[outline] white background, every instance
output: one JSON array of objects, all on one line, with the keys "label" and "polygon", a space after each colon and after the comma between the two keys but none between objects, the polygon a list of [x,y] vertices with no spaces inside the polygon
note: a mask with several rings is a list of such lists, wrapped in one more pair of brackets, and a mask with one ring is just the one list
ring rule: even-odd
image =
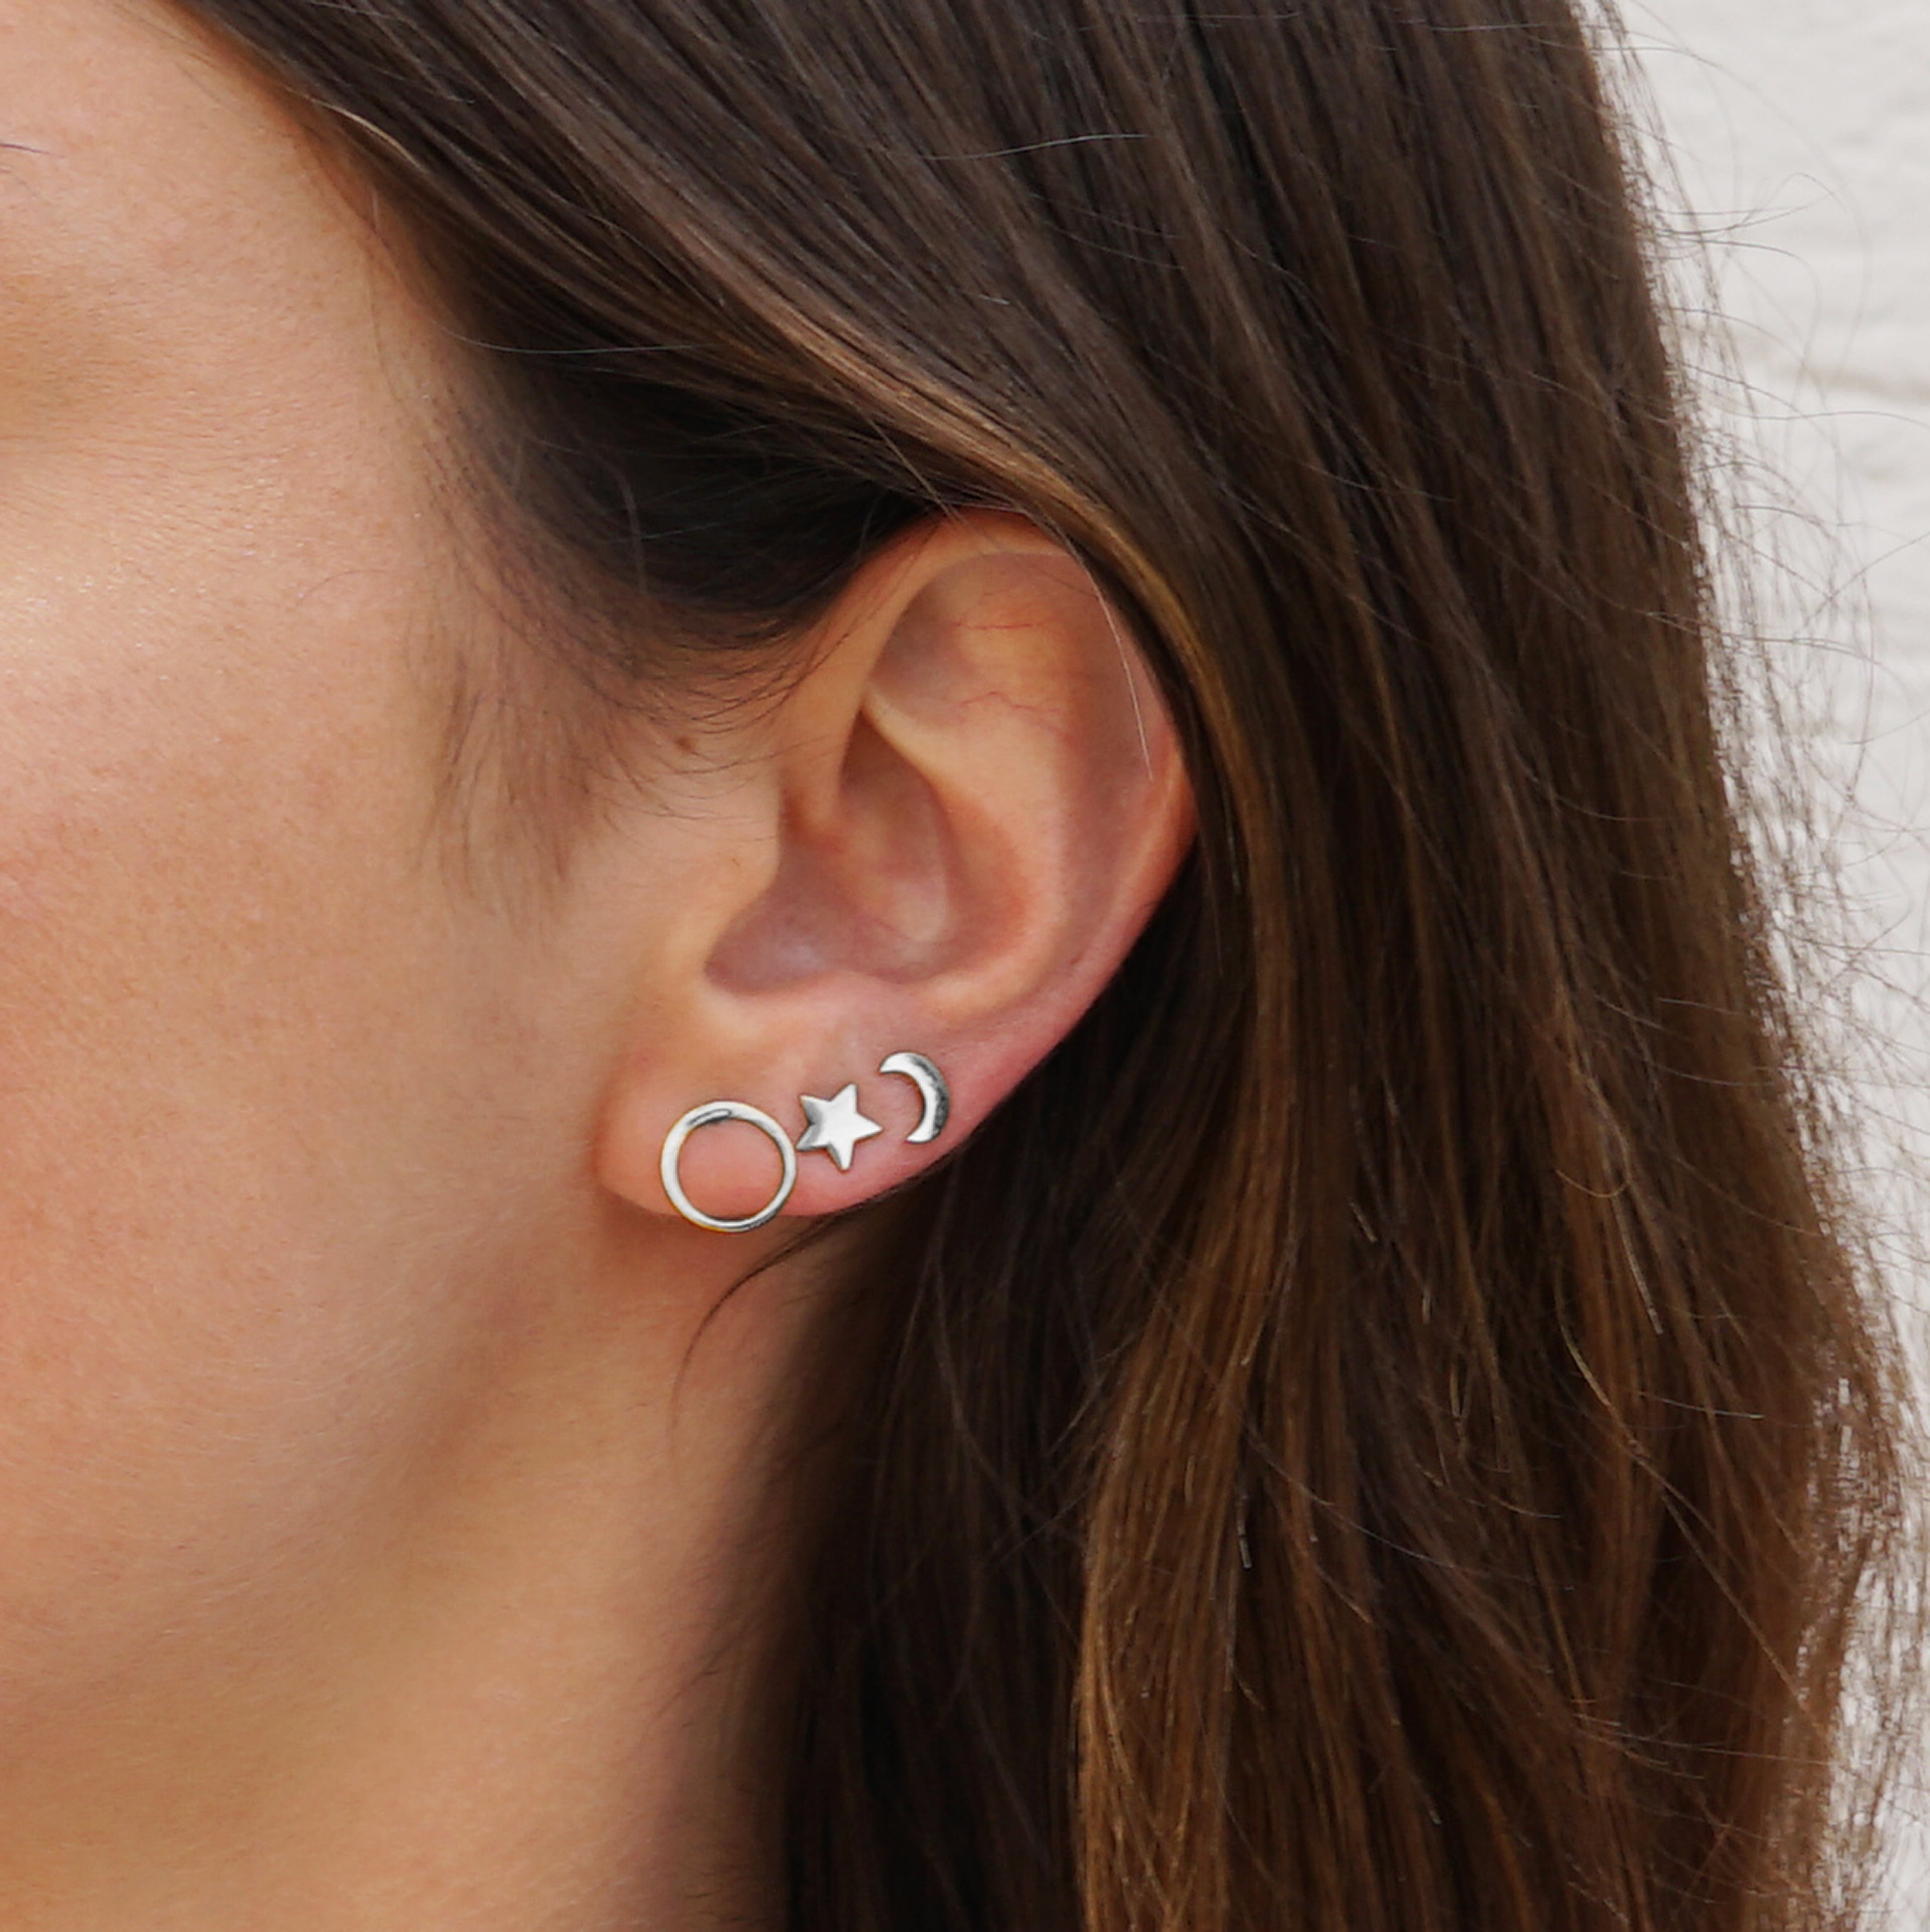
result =
[{"label": "white background", "polygon": [[[1814,813],[1841,866],[1850,920],[1829,958],[1853,994],[1859,1023],[1848,1031],[1864,1185],[1884,1256],[1924,1368],[1930,1275],[1923,1262],[1930,1152],[1930,0],[1625,0],[1627,27],[1656,114],[1658,195],[1666,221],[1705,242],[1703,268],[1685,258],[1679,277],[1692,310],[1688,339],[1706,416],[1718,435],[1747,446],[1754,467],[1730,476],[1778,676],[1796,699]],[[1898,1932],[1930,1929],[1930,1838],[1921,1784],[1896,1830],[1894,1923]]]}]

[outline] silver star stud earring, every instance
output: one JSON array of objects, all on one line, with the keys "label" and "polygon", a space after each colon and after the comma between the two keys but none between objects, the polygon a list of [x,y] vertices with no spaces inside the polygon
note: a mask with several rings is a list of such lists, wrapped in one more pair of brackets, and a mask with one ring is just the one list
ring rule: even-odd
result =
[{"label": "silver star stud earring", "polygon": [[808,1095],[800,1096],[809,1125],[795,1143],[798,1151],[821,1150],[827,1152],[842,1170],[849,1170],[856,1143],[882,1132],[881,1126],[863,1114],[857,1106],[857,1085],[851,1082],[828,1100]]}]

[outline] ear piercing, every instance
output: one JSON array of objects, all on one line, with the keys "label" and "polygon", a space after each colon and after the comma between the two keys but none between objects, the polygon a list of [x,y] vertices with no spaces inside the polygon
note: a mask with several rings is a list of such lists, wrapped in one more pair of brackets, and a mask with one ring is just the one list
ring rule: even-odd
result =
[{"label": "ear piercing", "polygon": [[[754,1231],[774,1219],[788,1202],[796,1185],[797,1153],[823,1150],[844,1171],[849,1171],[857,1144],[884,1131],[860,1110],[857,1082],[849,1082],[829,1100],[800,1095],[807,1124],[794,1143],[776,1119],[753,1106],[728,1100],[712,1102],[691,1109],[674,1124],[663,1145],[659,1171],[666,1193],[679,1214],[694,1225],[714,1232],[731,1233]],[[782,1169],[776,1189],[763,1208],[751,1216],[735,1219],[712,1216],[694,1204],[682,1186],[679,1171],[681,1154],[689,1136],[701,1128],[728,1121],[742,1121],[762,1131],[778,1149]],[[929,1144],[944,1131],[950,1112],[949,1087],[937,1065],[922,1054],[899,1052],[885,1058],[878,1071],[908,1079],[920,1093],[922,1106],[920,1121],[905,1138],[908,1144]]]}]

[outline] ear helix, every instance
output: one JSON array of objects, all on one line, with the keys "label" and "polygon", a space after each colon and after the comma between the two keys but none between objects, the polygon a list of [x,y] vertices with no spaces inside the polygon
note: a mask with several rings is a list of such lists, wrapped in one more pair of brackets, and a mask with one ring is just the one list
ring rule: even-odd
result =
[{"label": "ear helix", "polygon": [[[664,1143],[659,1170],[665,1192],[678,1213],[688,1222],[710,1231],[728,1233],[751,1232],[770,1222],[785,1206],[797,1184],[798,1153],[822,1150],[843,1171],[849,1171],[857,1144],[884,1132],[859,1108],[857,1084],[849,1082],[829,1100],[808,1094],[799,1096],[806,1124],[794,1143],[782,1125],[770,1114],[746,1102],[716,1100],[690,1109],[673,1125]],[[770,1138],[780,1155],[781,1174],[776,1190],[762,1208],[751,1216],[734,1219],[712,1216],[694,1204],[683,1186],[679,1169],[683,1149],[691,1136],[703,1127],[732,1121],[752,1125]],[[950,1103],[948,1084],[937,1065],[923,1054],[899,1052],[881,1062],[878,1071],[908,1079],[920,1093],[922,1111],[919,1124],[905,1137],[908,1144],[925,1144],[937,1140],[948,1124]]]}]

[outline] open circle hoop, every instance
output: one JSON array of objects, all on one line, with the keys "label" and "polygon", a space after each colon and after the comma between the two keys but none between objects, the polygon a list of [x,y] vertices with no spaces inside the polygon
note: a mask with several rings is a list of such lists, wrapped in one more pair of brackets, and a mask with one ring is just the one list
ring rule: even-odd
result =
[{"label": "open circle hoop", "polygon": [[[753,1106],[733,1101],[717,1101],[693,1108],[674,1124],[666,1138],[662,1154],[661,1174],[664,1188],[677,1210],[687,1221],[710,1231],[727,1233],[750,1232],[766,1224],[777,1215],[790,1198],[797,1180],[797,1156],[791,1137],[773,1118]],[[738,1120],[763,1131],[778,1148],[782,1173],[776,1191],[763,1209],[742,1219],[723,1219],[709,1215],[692,1204],[680,1181],[679,1164],[683,1146],[692,1134],[704,1126]]]}]

